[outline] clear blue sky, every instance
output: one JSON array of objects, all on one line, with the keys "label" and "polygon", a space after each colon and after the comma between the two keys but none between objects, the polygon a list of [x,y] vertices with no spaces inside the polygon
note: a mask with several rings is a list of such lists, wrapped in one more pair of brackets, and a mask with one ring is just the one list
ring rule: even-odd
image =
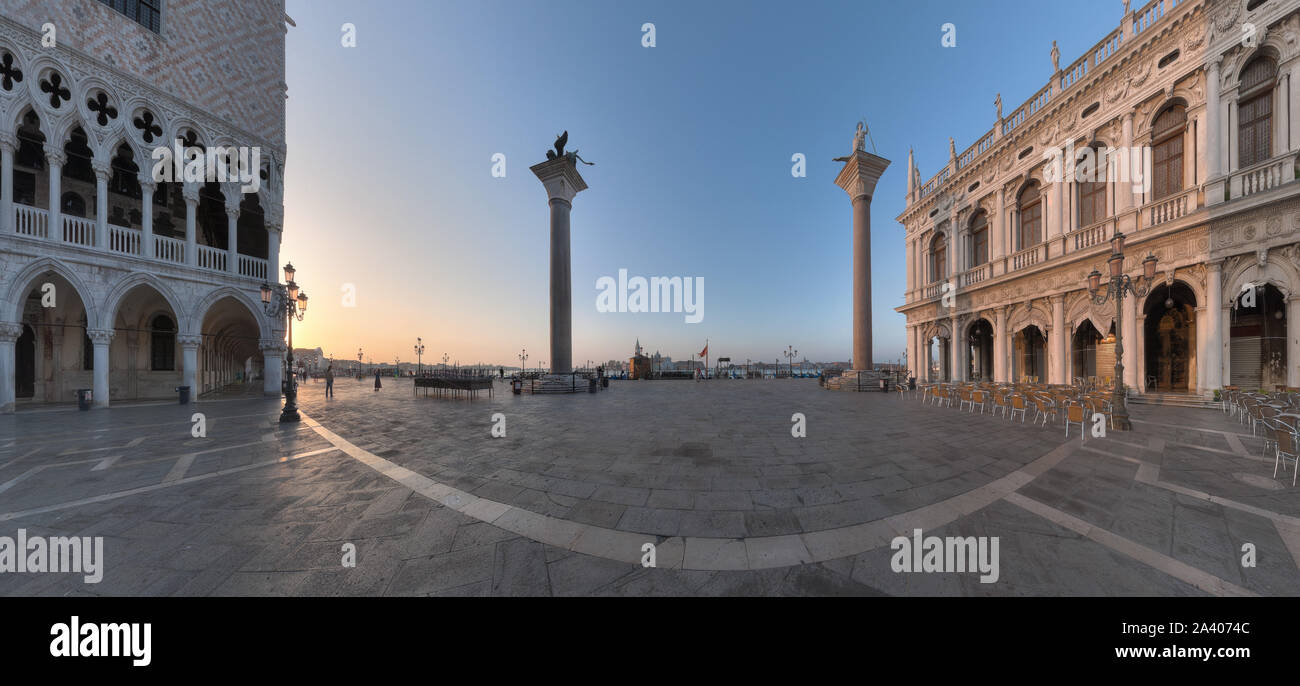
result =
[{"label": "clear blue sky", "polygon": [[[572,220],[574,362],[628,357],[635,339],[674,358],[687,358],[710,338],[712,356],[773,360],[790,344],[812,360],[845,360],[851,348],[851,206],[833,181],[860,117],[866,117],[879,154],[893,162],[875,192],[872,215],[875,360],[896,360],[904,349],[904,319],[892,310],[901,303],[905,277],[902,229],[894,220],[903,208],[908,148],[914,147],[923,178],[947,164],[949,135],[961,151],[992,126],[997,92],[1008,114],[1049,80],[1051,40],[1058,40],[1064,67],[1120,23],[1120,0],[1073,2],[690,2],[342,0],[289,0],[287,10],[298,26],[288,33],[288,155],[284,258],[294,260],[313,307],[294,340],[352,359],[360,346],[377,360],[412,360],[414,338],[423,336],[429,357],[508,363],[526,346],[531,364],[546,359],[548,335],[548,212],[543,187],[529,172],[562,129],[593,167],[580,168],[590,187],[575,199]],[[595,311],[596,280],[624,268],[632,275],[705,277],[704,322],[687,325],[680,314],[602,314]],[[341,26],[349,21],[357,28],[357,48],[341,46]],[[791,177],[792,154],[807,155],[807,178]],[[957,27],[957,48],[941,48],[942,24]],[[507,178],[490,176],[495,152],[507,157]],[[644,22],[655,23],[657,47],[641,47]],[[356,287],[356,308],[343,307],[341,290],[348,282]]]}]

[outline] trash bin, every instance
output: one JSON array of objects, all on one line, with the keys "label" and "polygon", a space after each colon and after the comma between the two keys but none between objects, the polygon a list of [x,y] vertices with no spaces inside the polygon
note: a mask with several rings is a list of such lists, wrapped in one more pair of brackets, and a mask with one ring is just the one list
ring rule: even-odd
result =
[{"label": "trash bin", "polygon": [[908,389],[914,391],[916,390],[917,386],[917,377],[911,376],[908,381]]},{"label": "trash bin", "polygon": [[76,394],[78,409],[82,411],[87,411],[91,409],[93,394],[92,389],[77,389],[75,392]]},{"label": "trash bin", "polygon": [[609,386],[609,377],[602,377],[601,382],[602,387],[604,388],[608,388]]},{"label": "trash bin", "polygon": [[589,381],[588,393],[596,393],[598,389],[598,380],[592,377]]},{"label": "trash bin", "polygon": [[518,379],[514,379],[512,382],[512,393],[519,396],[522,392],[522,382]]},{"label": "trash bin", "polygon": [[887,378],[882,377],[879,381],[880,381],[880,390],[883,392],[887,392],[888,388],[888,382]]},{"label": "trash bin", "polygon": [[179,394],[179,404],[184,405],[189,404],[191,387],[187,386],[181,386],[176,388],[176,390]]}]

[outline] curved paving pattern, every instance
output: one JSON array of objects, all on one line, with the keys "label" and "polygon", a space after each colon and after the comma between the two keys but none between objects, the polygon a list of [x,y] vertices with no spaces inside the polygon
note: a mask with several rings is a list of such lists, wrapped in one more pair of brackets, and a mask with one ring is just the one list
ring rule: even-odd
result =
[{"label": "curved paving pattern", "polygon": [[[1300,586],[1300,490],[1273,477],[1260,440],[1219,412],[1135,407],[1137,431],[1084,442],[1051,429],[921,405],[892,395],[830,393],[800,382],[626,383],[598,396],[484,398],[476,402],[412,397],[407,382],[390,382],[382,392],[341,380],[337,400],[323,401],[320,384],[305,384],[301,399],[312,422],[280,426],[272,399],[205,400],[193,407],[138,404],[91,412],[45,407],[1,417],[0,534],[105,535],[106,574],[97,586],[61,574],[0,574],[0,594],[199,595],[871,595],[1290,595]],[[978,573],[895,573],[890,539],[917,528],[933,536],[990,536],[1001,540],[998,582],[983,584]],[[808,438],[790,437],[790,414],[807,416]],[[190,414],[206,414],[208,437],[190,436]],[[490,438],[493,413],[506,415],[508,439]],[[657,543],[657,568],[640,566],[643,543]],[[357,566],[341,566],[339,550],[354,544]],[[1241,565],[1242,545],[1257,549],[1255,566]]]}]

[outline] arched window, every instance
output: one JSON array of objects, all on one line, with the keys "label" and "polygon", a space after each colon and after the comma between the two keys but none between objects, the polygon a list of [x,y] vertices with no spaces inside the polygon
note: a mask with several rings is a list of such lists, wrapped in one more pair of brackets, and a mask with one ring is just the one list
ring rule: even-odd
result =
[{"label": "arched window", "polygon": [[1076,177],[1078,190],[1079,226],[1086,227],[1101,221],[1107,217],[1106,191],[1107,187],[1106,179],[1107,163],[1102,147],[1089,147],[1080,158],[1076,171]]},{"label": "arched window", "polygon": [[62,194],[61,203],[61,212],[65,215],[86,218],[86,204],[82,196],[74,192],[66,192]]},{"label": "arched window", "polygon": [[1238,119],[1238,148],[1239,166],[1245,168],[1264,161],[1271,157],[1271,141],[1273,86],[1277,65],[1269,56],[1259,56],[1242,69],[1239,86]]},{"label": "arched window", "polygon": [[989,259],[989,230],[987,212],[980,211],[975,214],[970,227],[970,258],[969,267],[975,267],[987,263]]},{"label": "arched window", "polygon": [[1152,186],[1154,199],[1159,199],[1181,191],[1183,187],[1183,159],[1184,153],[1183,136],[1186,126],[1186,108],[1180,104],[1171,106],[1159,114],[1154,121],[1152,142],[1153,148],[1153,173]]},{"label": "arched window", "polygon": [[151,343],[151,370],[156,371],[175,371],[175,347],[176,327],[169,317],[160,314],[154,317],[150,325]]},{"label": "arched window", "polygon": [[947,242],[945,237],[942,233],[938,233],[933,239],[931,243],[930,260],[930,281],[934,282],[942,280],[947,277]]},{"label": "arched window", "polygon": [[1017,236],[1017,250],[1023,250],[1034,246],[1040,243],[1042,239],[1042,200],[1039,185],[1035,182],[1024,189],[1019,196],[1018,203],[1019,226]]}]

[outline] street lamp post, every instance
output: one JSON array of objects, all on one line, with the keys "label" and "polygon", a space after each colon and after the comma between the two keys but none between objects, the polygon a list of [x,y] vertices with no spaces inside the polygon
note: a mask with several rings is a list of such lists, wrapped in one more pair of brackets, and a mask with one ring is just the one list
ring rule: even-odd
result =
[{"label": "street lamp post", "polygon": [[521,349],[521,351],[518,356],[520,360],[520,378],[523,378],[525,371],[525,363],[528,358],[528,356],[525,349]]},{"label": "street lamp post", "polygon": [[1103,285],[1101,272],[1094,270],[1088,275],[1088,288],[1093,302],[1100,306],[1113,299],[1115,303],[1115,378],[1112,401],[1112,422],[1117,430],[1132,430],[1132,425],[1128,417],[1124,379],[1123,350],[1122,307],[1123,299],[1128,296],[1140,298],[1149,294],[1154,281],[1158,259],[1151,252],[1143,261],[1143,274],[1134,279],[1123,273],[1125,235],[1117,231],[1111,240],[1112,254],[1108,261],[1109,271],[1107,282]]},{"label": "street lamp post", "polygon": [[[287,323],[288,347],[286,363],[291,374],[293,373],[293,351],[292,324],[295,319],[299,321],[303,319],[308,303],[308,298],[305,292],[299,292],[299,288],[294,280],[295,270],[290,262],[284,266],[285,285],[277,284],[274,287],[265,283],[261,288],[261,298],[265,312],[268,317],[284,317]],[[285,390],[285,404],[279,419],[281,423],[297,422],[301,420],[296,403],[296,376]]]},{"label": "street lamp post", "polygon": [[798,355],[798,351],[791,346],[787,346],[787,349],[784,354],[788,359],[789,364],[790,368],[790,373],[792,379],[793,377],[793,359]]},{"label": "street lamp post", "polygon": [[363,372],[362,364],[363,356],[363,352],[362,348],[359,348],[357,357],[358,361],[357,374],[359,379]]},{"label": "street lamp post", "polygon": [[425,347],[422,342],[422,338],[417,337],[417,343],[414,348],[414,351],[417,355],[417,375],[422,375],[422,354],[425,349]]}]

